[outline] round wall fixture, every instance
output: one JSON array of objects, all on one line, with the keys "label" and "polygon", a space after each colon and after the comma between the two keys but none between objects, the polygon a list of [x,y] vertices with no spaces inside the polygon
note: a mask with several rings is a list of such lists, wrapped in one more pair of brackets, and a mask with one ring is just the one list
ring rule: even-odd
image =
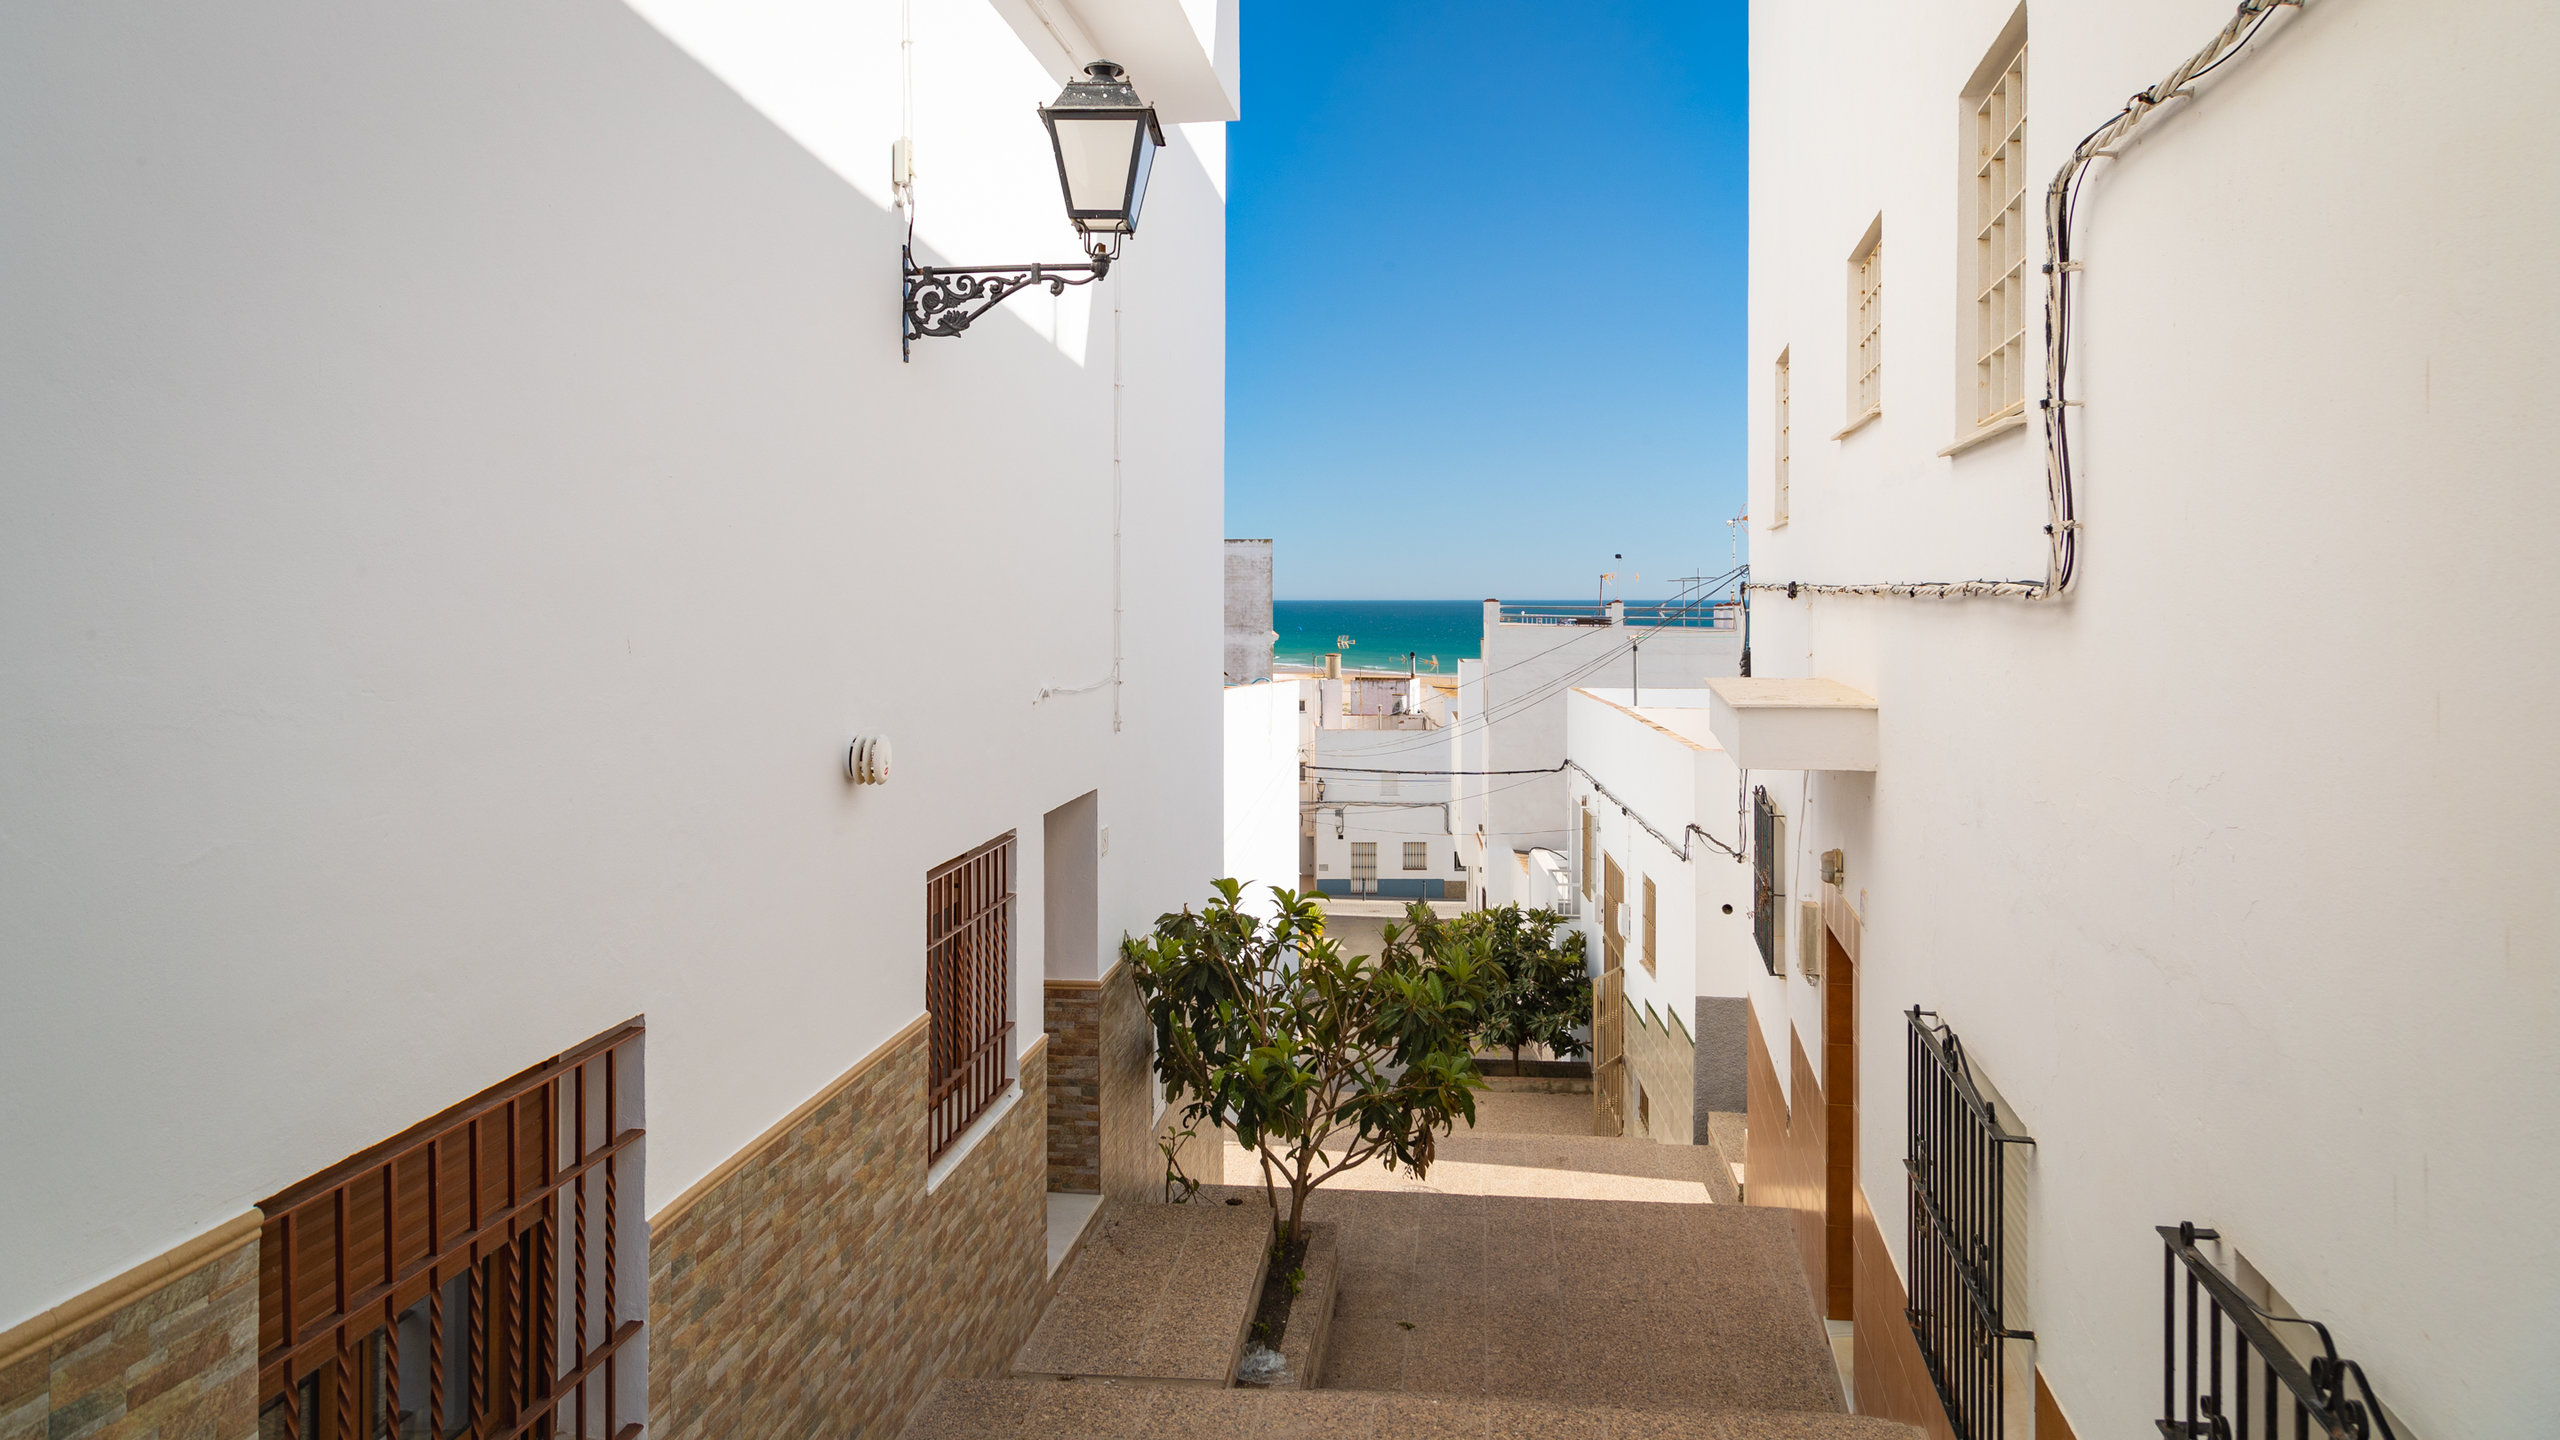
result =
[{"label": "round wall fixture", "polygon": [[889,778],[891,753],[888,737],[876,735],[856,736],[846,752],[844,764],[847,778],[854,783],[872,785],[885,784]]}]

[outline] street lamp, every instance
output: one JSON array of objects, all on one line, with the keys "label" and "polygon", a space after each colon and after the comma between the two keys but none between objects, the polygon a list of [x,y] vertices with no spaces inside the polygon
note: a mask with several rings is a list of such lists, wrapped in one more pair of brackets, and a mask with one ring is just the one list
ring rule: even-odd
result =
[{"label": "street lamp", "polygon": [[914,338],[961,335],[978,318],[1020,289],[1037,285],[1061,295],[1066,286],[1089,284],[1106,276],[1124,238],[1136,231],[1155,152],[1164,140],[1154,109],[1141,99],[1119,65],[1106,60],[1087,65],[1085,78],[1069,81],[1054,105],[1038,108],[1050,137],[1068,220],[1076,229],[1089,259],[1086,263],[924,268],[913,261],[911,242],[902,248],[903,288],[902,356],[910,359]]}]

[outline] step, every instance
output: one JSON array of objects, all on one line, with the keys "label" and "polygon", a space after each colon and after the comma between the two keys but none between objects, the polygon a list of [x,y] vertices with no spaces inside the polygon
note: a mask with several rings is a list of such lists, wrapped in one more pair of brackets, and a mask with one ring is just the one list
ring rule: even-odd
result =
[{"label": "step", "polygon": [[1090,1226],[1037,1326],[1013,1359],[1012,1374],[1022,1378],[1109,1379],[1223,1388],[1231,1383],[1258,1299],[1269,1251],[1270,1211],[1258,1205],[1132,1203],[1110,1200]]},{"label": "step", "polygon": [[1918,1429],[1883,1419],[1832,1413],[1729,1411],[1691,1413],[1545,1402],[1319,1390],[1218,1390],[1099,1380],[1015,1380],[942,1381],[905,1428],[903,1440],[1050,1440],[1063,1435],[1085,1440],[1146,1440],[1237,1435],[1323,1436],[1328,1440],[1464,1440],[1519,1435],[1570,1436],[1577,1440],[1923,1440]]}]

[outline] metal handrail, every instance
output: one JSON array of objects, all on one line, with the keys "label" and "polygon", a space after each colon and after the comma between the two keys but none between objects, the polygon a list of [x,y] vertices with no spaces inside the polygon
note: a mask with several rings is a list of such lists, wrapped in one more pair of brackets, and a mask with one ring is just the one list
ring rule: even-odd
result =
[{"label": "metal handrail", "polygon": [[[2255,1352],[2269,1376],[2293,1394],[2296,1437],[2320,1436],[2327,1440],[2369,1440],[2377,1428],[2383,1440],[2399,1440],[2359,1363],[2341,1358],[2326,1324],[2300,1317],[2276,1315],[2256,1303],[2195,1246],[2198,1239],[2220,1240],[2219,1232],[2186,1223],[2156,1227],[2168,1252],[2164,1265],[2164,1412],[2157,1426],[2167,1440],[2246,1440],[2250,1433],[2247,1352]],[[2237,1389],[2236,1413],[2225,1409],[2222,1391],[2221,1322],[2227,1318],[2242,1349],[2232,1357]],[[2210,1389],[2198,1385],[2197,1290],[2211,1302]],[[2184,1419],[2179,1419],[2177,1272],[2182,1265],[2187,1274]],[[2277,1324],[2307,1325],[2318,1338],[2320,1351],[2305,1366],[2271,1327]],[[2278,1440],[2277,1397],[2271,1386],[2264,1396],[2264,1440]],[[2363,1399],[2350,1398],[2346,1386],[2350,1377]]]}]

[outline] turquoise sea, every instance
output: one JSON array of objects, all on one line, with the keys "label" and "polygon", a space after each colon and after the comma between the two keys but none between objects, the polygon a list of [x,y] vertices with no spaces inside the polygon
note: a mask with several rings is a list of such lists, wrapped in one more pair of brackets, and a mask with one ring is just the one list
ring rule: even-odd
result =
[{"label": "turquoise sea", "polygon": [[1481,655],[1482,605],[1480,600],[1426,601],[1274,600],[1275,659],[1281,663],[1320,664],[1323,656],[1340,648],[1337,641],[1346,635],[1353,643],[1344,652],[1346,665],[1356,668],[1404,669],[1406,652],[1414,652],[1416,667],[1424,673],[1454,673],[1457,661]]}]

